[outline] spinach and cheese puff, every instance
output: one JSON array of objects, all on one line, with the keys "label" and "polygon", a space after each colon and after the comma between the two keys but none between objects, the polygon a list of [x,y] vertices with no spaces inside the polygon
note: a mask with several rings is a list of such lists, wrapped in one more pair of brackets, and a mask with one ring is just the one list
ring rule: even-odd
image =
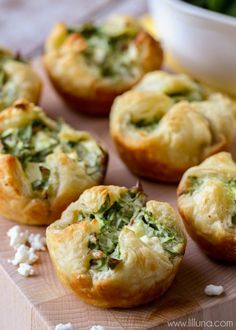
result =
[{"label": "spinach and cheese puff", "polygon": [[122,159],[130,169],[137,175],[158,181],[175,182],[179,180],[186,169],[199,163],[207,157],[223,149],[231,142],[234,128],[233,109],[233,101],[219,93],[211,93],[184,74],[173,75],[159,71],[149,73],[131,90],[116,98],[112,107],[110,119],[110,131]]},{"label": "spinach and cheese puff", "polygon": [[74,130],[68,125],[61,121],[56,122],[48,118],[40,108],[25,100],[18,100],[10,107],[0,113],[0,214],[5,217],[21,223],[33,225],[46,225],[59,218],[62,211],[86,189],[102,182],[105,174],[107,162],[107,154],[102,148],[88,133]]},{"label": "spinach and cheese puff", "polygon": [[59,278],[66,286],[70,288],[85,302],[101,307],[108,308],[115,307],[126,308],[146,303],[161,296],[172,283],[184,254],[186,242],[180,219],[175,211],[169,204],[152,200],[147,202],[145,194],[136,187],[128,189],[124,187],[112,186],[96,186],[85,191],[76,202],[72,203],[63,213],[61,219],[50,225],[47,229],[46,235],[49,252]]},{"label": "spinach and cheese puff", "polygon": [[178,188],[178,207],[184,221],[187,229],[190,235],[207,254],[215,258],[225,260],[236,261],[236,164],[229,153],[225,152],[221,152],[207,159],[198,166],[193,167],[187,170],[183,176]]},{"label": "spinach and cheese puff", "polygon": [[144,31],[136,19],[125,16],[114,16],[99,24],[90,23],[86,23],[80,26],[68,27],[61,23],[56,25],[49,36],[45,46],[45,53],[43,59],[46,70],[52,82],[55,87],[65,100],[75,108],[87,114],[100,115],[108,115],[111,105],[115,97],[131,88],[136,83],[140,80],[145,73],[160,68],[162,62],[163,56],[162,50],[160,44]]},{"label": "spinach and cheese puff", "polygon": [[23,98],[27,99],[31,102],[37,103],[39,99],[41,90],[41,83],[40,79],[29,63],[25,62],[19,55],[15,55],[8,50],[4,49],[0,47],[0,111],[6,108],[19,98]]}]

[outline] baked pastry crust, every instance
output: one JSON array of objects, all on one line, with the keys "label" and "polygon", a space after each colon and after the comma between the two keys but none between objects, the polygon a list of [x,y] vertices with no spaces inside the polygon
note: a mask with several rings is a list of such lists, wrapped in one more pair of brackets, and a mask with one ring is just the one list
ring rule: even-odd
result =
[{"label": "baked pastry crust", "polygon": [[145,73],[160,68],[163,58],[163,53],[159,42],[155,40],[146,32],[142,29],[137,20],[133,18],[125,16],[114,16],[99,25],[95,25],[91,23],[86,23],[80,27],[70,28],[61,23],[56,25],[49,36],[45,46],[45,53],[43,57],[43,62],[49,77],[56,89],[66,102],[70,104],[74,109],[88,114],[100,116],[108,115],[113,101],[116,96],[126,91],[139,81]]},{"label": "baked pastry crust", "polygon": [[129,189],[115,186],[98,186],[86,190],[77,201],[71,204],[63,213],[61,219],[48,226],[46,233],[47,244],[52,261],[60,280],[86,302],[100,307],[109,308],[115,307],[126,308],[146,303],[161,296],[171,284],[176,274],[184,253],[186,241],[181,221],[174,209],[168,204],[152,200],[146,203],[145,195],[136,188]]},{"label": "baked pastry crust", "polygon": [[225,148],[231,142],[234,128],[233,111],[233,101],[221,94],[217,93],[208,94],[208,91],[185,75],[173,75],[158,71],[147,74],[140,83],[131,90],[116,98],[112,107],[110,118],[110,132],[122,159],[133,173],[139,176],[158,181],[177,182],[186,169],[199,163],[207,157]]},{"label": "baked pastry crust", "polygon": [[181,180],[177,191],[178,199],[178,209],[184,221],[186,228],[190,235],[204,251],[208,255],[218,259],[236,261],[236,166],[230,154],[226,152],[221,152],[207,159],[198,166],[188,169]]},{"label": "baked pastry crust", "polygon": [[33,69],[30,64],[26,62],[10,51],[2,48],[0,48],[0,107],[0,111],[8,107],[15,101],[20,98],[24,98],[34,103],[38,103],[40,96],[42,84],[40,79],[36,72]]},{"label": "baked pastry crust", "polygon": [[107,164],[107,154],[102,148],[88,133],[75,130],[63,122],[57,123],[46,116],[40,108],[25,100],[18,100],[9,108],[0,113],[0,214],[5,217],[24,224],[33,225],[46,225],[59,218],[62,212],[72,201],[76,200],[85,189],[103,182]]}]

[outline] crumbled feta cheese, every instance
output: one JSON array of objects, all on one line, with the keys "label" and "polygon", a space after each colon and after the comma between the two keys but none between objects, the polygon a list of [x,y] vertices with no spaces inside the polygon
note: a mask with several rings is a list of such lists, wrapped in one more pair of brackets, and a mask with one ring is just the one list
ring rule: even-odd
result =
[{"label": "crumbled feta cheese", "polygon": [[27,263],[20,263],[20,264],[17,270],[19,274],[26,277],[31,276],[35,274],[35,272],[32,266]]},{"label": "crumbled feta cheese", "polygon": [[8,260],[8,262],[13,264],[14,265],[18,265],[21,263],[25,263],[32,264],[36,261],[38,260],[38,256],[34,253],[34,249],[33,249],[23,244],[19,246],[14,257],[14,259],[10,260]]},{"label": "crumbled feta cheese", "polygon": [[104,61],[107,54],[107,52],[106,48],[100,47],[96,47],[94,50],[94,59],[96,63],[100,64]]},{"label": "crumbled feta cheese", "polygon": [[216,296],[221,295],[224,291],[224,290],[223,286],[218,286],[210,284],[211,285],[208,285],[206,286],[204,291],[206,295],[212,296]]},{"label": "crumbled feta cheese", "polygon": [[145,243],[145,244],[149,246],[155,251],[162,253],[164,253],[164,251],[161,244],[160,243],[159,239],[156,237],[149,237],[146,235],[144,235],[140,237],[140,240]]},{"label": "crumbled feta cheese", "polygon": [[128,51],[127,55],[130,60],[136,60],[138,56],[138,52],[137,47],[133,44],[131,43],[128,49]]},{"label": "crumbled feta cheese", "polygon": [[61,324],[56,325],[55,330],[73,330],[73,327],[71,323],[64,324],[60,323]]},{"label": "crumbled feta cheese", "polygon": [[106,330],[105,327],[104,327],[100,325],[95,325],[91,327],[91,330]]},{"label": "crumbled feta cheese", "polygon": [[10,236],[10,246],[14,248],[15,249],[17,249],[21,244],[25,244],[28,240],[28,235],[29,235],[28,231],[22,232],[21,233],[20,226],[18,225],[16,225],[14,226],[8,230],[7,235],[9,238]]},{"label": "crumbled feta cheese", "polygon": [[46,250],[45,246],[46,242],[46,238],[45,237],[40,235],[39,233],[37,234],[35,234],[31,233],[28,238],[28,241],[33,249],[37,251],[39,250],[44,251]]}]

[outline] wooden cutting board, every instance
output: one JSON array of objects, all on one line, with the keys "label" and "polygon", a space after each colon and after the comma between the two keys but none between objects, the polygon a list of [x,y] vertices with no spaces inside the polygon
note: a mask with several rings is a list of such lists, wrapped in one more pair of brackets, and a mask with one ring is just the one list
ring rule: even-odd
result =
[{"label": "wooden cutting board", "polygon": [[[194,322],[205,321],[223,320],[232,321],[236,327],[236,288],[235,283],[236,265],[215,262],[206,257],[197,247],[193,241],[189,238],[185,258],[172,286],[162,298],[148,305],[133,309],[125,310],[114,309],[110,310],[104,310],[85,304],[60,284],[55,274],[47,252],[40,252],[40,261],[35,265],[36,277],[24,278],[17,273],[16,267],[8,263],[8,259],[13,257],[14,251],[9,245],[9,240],[5,233],[14,223],[1,218],[0,225],[0,330],[54,330],[56,324],[71,322],[76,330],[90,330],[92,325],[103,325],[108,330],[114,330],[125,329],[129,330],[140,329],[170,329],[167,321],[174,320],[188,321],[188,329],[193,328]],[[110,161],[105,184],[130,186],[134,185],[137,179],[126,168],[120,160],[109,136],[107,119],[88,118],[74,112],[69,111],[52,89],[44,75],[38,59],[34,65],[45,81],[41,104],[48,114],[53,117],[62,117],[72,125],[79,129],[87,130],[104,143],[110,153]],[[144,189],[150,198],[170,202],[175,208],[176,204],[176,187],[171,185],[154,184],[143,180]],[[219,297],[209,297],[204,294],[204,287],[211,283],[225,286],[225,294]],[[44,233],[46,228],[29,227],[29,231]],[[183,329],[184,325],[179,324],[171,327],[175,329]],[[235,149],[236,141],[230,150]],[[204,329],[201,325],[198,329]],[[236,156],[236,149],[233,155]]]}]

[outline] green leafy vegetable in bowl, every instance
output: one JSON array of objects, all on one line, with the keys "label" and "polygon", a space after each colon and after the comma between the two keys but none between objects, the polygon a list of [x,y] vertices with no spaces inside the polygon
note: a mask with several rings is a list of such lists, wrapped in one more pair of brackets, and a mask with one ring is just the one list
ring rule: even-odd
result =
[{"label": "green leafy vegetable in bowl", "polygon": [[231,16],[236,17],[236,1],[234,0],[189,0],[191,1],[186,1],[184,2],[190,3],[197,6],[210,10],[224,14]]}]

